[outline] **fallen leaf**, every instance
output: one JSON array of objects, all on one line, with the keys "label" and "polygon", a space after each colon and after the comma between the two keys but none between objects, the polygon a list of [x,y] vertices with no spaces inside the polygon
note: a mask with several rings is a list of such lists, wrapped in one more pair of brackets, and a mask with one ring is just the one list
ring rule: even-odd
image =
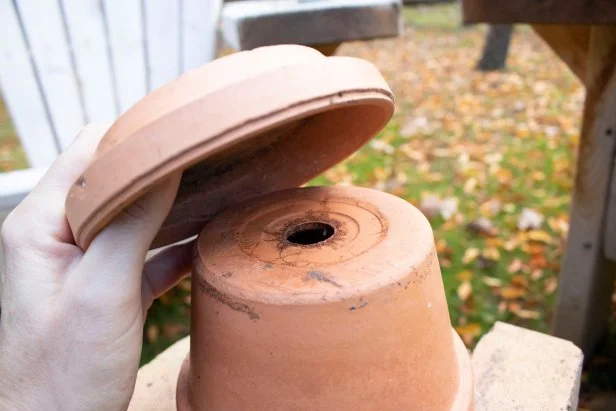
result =
[{"label": "fallen leaf", "polygon": [[510,214],[515,212],[516,208],[515,204],[511,203],[508,203],[503,206],[503,209],[505,212]]},{"label": "fallen leaf", "polygon": [[147,340],[151,343],[153,343],[157,341],[159,333],[159,328],[155,325],[149,325],[146,332]]},{"label": "fallen leaf", "polygon": [[519,259],[515,259],[508,265],[507,269],[509,273],[515,273],[519,271],[523,268],[523,264],[521,260]]},{"label": "fallen leaf", "polygon": [[530,267],[534,269],[538,269],[545,268],[547,267],[548,263],[547,259],[544,254],[536,254],[534,255],[533,255],[529,263]]},{"label": "fallen leaf", "polygon": [[503,313],[506,311],[507,307],[507,303],[505,301],[501,301],[498,306],[498,313],[502,314]]},{"label": "fallen leaf", "polygon": [[462,282],[471,280],[473,276],[473,272],[469,270],[465,270],[458,272],[456,275],[456,279],[457,279]]},{"label": "fallen leaf", "polygon": [[469,194],[473,192],[477,186],[477,179],[475,178],[469,178],[465,183],[463,187],[463,190],[465,194]]},{"label": "fallen leaf", "polygon": [[520,242],[515,238],[511,238],[504,243],[504,247],[506,251],[511,251],[518,247],[520,244]]},{"label": "fallen leaf", "polygon": [[517,226],[518,229],[523,231],[531,229],[539,229],[543,223],[544,217],[539,213],[533,210],[528,208],[524,208],[521,213],[518,219]]},{"label": "fallen leaf", "polygon": [[553,277],[550,277],[546,279],[545,284],[544,291],[546,295],[551,295],[557,289],[558,283],[557,278]]},{"label": "fallen leaf", "polygon": [[544,242],[542,243],[551,244],[552,242],[552,237],[546,231],[536,230],[532,230],[525,233],[527,234],[527,238],[531,241]]},{"label": "fallen leaf", "polygon": [[440,213],[444,220],[448,220],[457,212],[458,208],[459,200],[454,197],[450,197],[443,200],[440,204]]},{"label": "fallen leaf", "polygon": [[462,261],[464,264],[468,264],[476,259],[480,254],[480,250],[476,248],[470,248],[465,251],[464,257],[463,255]]},{"label": "fallen leaf", "polygon": [[511,282],[512,285],[521,288],[527,288],[528,286],[528,281],[525,277],[524,275],[519,274],[512,277]]},{"label": "fallen leaf", "polygon": [[500,253],[497,248],[488,247],[483,250],[481,254],[482,258],[488,260],[497,262],[500,258]]},{"label": "fallen leaf", "polygon": [[467,230],[474,233],[488,237],[492,237],[497,236],[498,232],[490,220],[484,217],[481,217],[467,224]]},{"label": "fallen leaf", "polygon": [[502,206],[502,203],[497,199],[492,199],[483,203],[480,207],[480,211],[483,216],[490,217],[497,215],[501,210]]},{"label": "fallen leaf", "polygon": [[525,296],[526,292],[526,290],[520,288],[514,287],[505,287],[501,289],[500,290],[500,295],[505,299],[516,299]]},{"label": "fallen leaf", "polygon": [[467,346],[472,344],[474,339],[481,333],[481,326],[476,323],[468,323],[468,324],[456,327],[456,330],[464,342]]},{"label": "fallen leaf", "polygon": [[540,171],[536,171],[532,173],[532,176],[533,180],[537,181],[541,181],[545,180],[546,177],[544,173]]},{"label": "fallen leaf", "polygon": [[395,152],[395,148],[391,145],[380,139],[375,139],[370,144],[372,148],[376,151],[382,152],[389,155],[393,154]]},{"label": "fallen leaf", "polygon": [[531,275],[531,279],[534,281],[536,281],[543,277],[543,270],[539,269],[536,269],[532,271]]},{"label": "fallen leaf", "polygon": [[502,280],[501,280],[497,278],[486,276],[485,276],[481,278],[483,282],[490,287],[498,287],[502,286]]},{"label": "fallen leaf", "polygon": [[460,285],[457,290],[457,294],[460,300],[462,301],[466,301],[472,293],[472,287],[469,281],[463,281]]},{"label": "fallen leaf", "polygon": [[427,195],[423,196],[419,207],[422,212],[427,216],[425,217],[431,218],[439,214],[441,205],[441,201],[440,197],[432,194]]},{"label": "fallen leaf", "polygon": [[486,246],[489,247],[496,248],[500,248],[504,246],[504,242],[503,239],[499,238],[487,238],[485,241]]},{"label": "fallen leaf", "polygon": [[510,311],[516,315],[518,317],[524,319],[536,319],[540,318],[540,313],[536,311],[528,310],[520,308],[519,305],[516,305],[515,308],[510,306]]}]

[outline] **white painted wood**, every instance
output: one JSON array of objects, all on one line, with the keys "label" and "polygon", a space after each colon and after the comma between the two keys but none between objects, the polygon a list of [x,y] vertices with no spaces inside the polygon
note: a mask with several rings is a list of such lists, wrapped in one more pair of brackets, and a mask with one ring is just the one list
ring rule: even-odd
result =
[{"label": "white painted wood", "polygon": [[87,121],[102,122],[113,120],[118,114],[127,110],[150,90],[176,78],[181,72],[201,65],[214,58],[216,51],[216,28],[222,0],[70,0],[44,1],[16,0],[16,9],[11,0],[0,0],[0,84],[13,121],[33,169],[0,174],[0,210],[12,209],[32,189],[62,149],[66,148]]},{"label": "white painted wood", "polygon": [[34,71],[29,58],[26,44],[14,9],[11,0],[0,0],[0,88],[17,132],[19,136],[30,165],[34,167],[49,167],[58,154],[58,148],[54,136],[53,131],[45,110],[44,101],[38,87]]},{"label": "white painted wood", "polygon": [[180,37],[179,16],[180,5],[179,0],[147,0],[144,12],[145,17],[146,49],[147,65],[149,76],[149,83],[148,88],[150,91],[176,78],[180,73]]},{"label": "white painted wood", "polygon": [[181,21],[182,67],[182,71],[188,71],[214,59],[216,55],[217,24],[222,4],[222,0],[183,0],[181,4]]},{"label": "white painted wood", "polygon": [[72,65],[59,1],[42,1],[18,0],[17,3],[30,46],[33,59],[37,67],[44,94],[56,134],[62,149],[68,147],[85,122],[74,71]]},{"label": "white painted wood", "polygon": [[117,116],[112,79],[111,67],[106,37],[105,22],[102,5],[99,0],[62,0],[65,14],[68,32],[77,74],[77,80],[81,90],[87,122],[113,122]]},{"label": "white painted wood", "polygon": [[129,109],[147,93],[147,74],[145,51],[142,2],[138,0],[105,0],[103,4],[104,13],[106,17],[112,58],[111,57],[116,89],[116,96],[121,114]]},{"label": "white painted wood", "polygon": [[9,211],[19,204],[32,189],[36,186],[47,170],[46,168],[33,168],[29,169],[10,172],[0,173],[0,212],[5,211]]}]

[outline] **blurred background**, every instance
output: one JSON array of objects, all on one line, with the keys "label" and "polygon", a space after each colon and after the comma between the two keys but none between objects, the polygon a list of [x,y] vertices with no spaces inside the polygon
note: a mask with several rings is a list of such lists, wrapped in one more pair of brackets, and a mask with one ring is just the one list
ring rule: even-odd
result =
[{"label": "blurred background", "polygon": [[[409,2],[403,8],[404,30],[398,38],[342,43],[335,54],[368,59],[379,68],[395,93],[397,107],[395,116],[385,130],[353,156],[315,179],[313,185],[356,185],[387,191],[405,199],[422,210],[430,220],[433,228],[453,325],[469,348],[498,320],[548,333],[554,306],[561,260],[569,226],[568,215],[584,96],[583,85],[528,26],[521,25],[506,29],[497,40],[496,67],[489,61],[479,68],[489,27],[484,25],[461,25],[459,4],[448,2]],[[188,279],[156,302],[150,311],[144,331],[143,364],[189,331],[190,283]],[[0,172],[29,167],[5,104],[0,99]],[[590,369],[600,371],[584,375],[585,392],[616,389],[614,354],[604,350],[596,356]],[[613,352],[616,320],[611,318],[611,348]],[[220,54],[232,52],[225,48]]]}]

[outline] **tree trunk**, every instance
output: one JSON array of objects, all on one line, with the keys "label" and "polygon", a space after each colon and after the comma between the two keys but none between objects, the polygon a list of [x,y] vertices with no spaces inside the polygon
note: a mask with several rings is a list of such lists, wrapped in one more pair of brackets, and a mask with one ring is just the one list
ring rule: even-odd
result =
[{"label": "tree trunk", "polygon": [[481,59],[478,64],[477,68],[481,71],[490,71],[504,69],[505,67],[510,42],[513,29],[513,25],[491,25],[488,32],[485,45]]}]

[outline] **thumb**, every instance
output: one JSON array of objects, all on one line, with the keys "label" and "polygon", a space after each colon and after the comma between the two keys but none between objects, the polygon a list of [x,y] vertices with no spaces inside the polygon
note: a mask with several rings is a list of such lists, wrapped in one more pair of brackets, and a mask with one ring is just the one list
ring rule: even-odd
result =
[{"label": "thumb", "polygon": [[90,269],[83,270],[81,274],[88,278],[82,278],[88,285],[96,284],[102,294],[108,291],[110,296],[124,295],[140,303],[142,272],[147,253],[154,239],[170,210],[176,195],[180,180],[181,172],[175,175],[157,185],[118,215],[114,220],[97,235],[86,251],[80,264]]}]

